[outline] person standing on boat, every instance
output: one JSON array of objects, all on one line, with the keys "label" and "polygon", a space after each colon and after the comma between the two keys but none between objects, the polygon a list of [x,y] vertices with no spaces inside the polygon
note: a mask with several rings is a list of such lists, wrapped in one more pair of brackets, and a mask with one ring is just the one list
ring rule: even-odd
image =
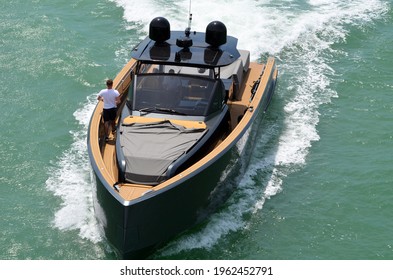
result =
[{"label": "person standing on boat", "polygon": [[113,127],[114,129],[115,127],[115,121],[117,110],[117,106],[120,102],[120,95],[118,91],[112,88],[113,86],[113,80],[109,79],[106,82],[106,84],[107,88],[100,91],[98,95],[97,100],[102,101],[104,102],[103,113],[104,122],[105,130],[105,140],[108,141],[109,139],[109,133]]}]

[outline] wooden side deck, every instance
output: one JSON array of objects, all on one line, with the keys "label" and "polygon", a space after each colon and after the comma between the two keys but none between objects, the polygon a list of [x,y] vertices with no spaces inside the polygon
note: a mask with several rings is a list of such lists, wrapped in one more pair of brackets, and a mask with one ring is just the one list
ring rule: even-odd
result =
[{"label": "wooden side deck", "polygon": [[245,81],[240,89],[241,94],[237,95],[239,100],[232,100],[228,101],[228,105],[230,109],[231,117],[231,123],[232,131],[238,124],[239,118],[242,117],[249,106],[251,97],[251,91],[254,83],[259,77],[263,68],[265,67],[265,65],[256,63],[251,61],[250,66],[250,70],[245,75],[244,79]]}]

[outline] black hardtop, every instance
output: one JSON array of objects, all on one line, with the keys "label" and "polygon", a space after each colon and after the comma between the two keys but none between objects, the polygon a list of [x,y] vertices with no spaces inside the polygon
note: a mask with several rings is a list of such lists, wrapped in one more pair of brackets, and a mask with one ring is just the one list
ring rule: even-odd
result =
[{"label": "black hardtop", "polygon": [[156,42],[147,37],[136,47],[132,50],[131,54],[132,58],[145,63],[151,63],[196,67],[210,68],[226,66],[234,62],[241,56],[237,48],[237,38],[231,36],[227,36],[227,42],[219,47],[213,47],[205,42],[205,33],[199,32],[192,32],[187,39],[192,39],[192,44],[189,48],[185,47],[180,47],[175,43],[178,39],[182,40],[186,37],[184,32],[180,31],[171,31],[169,39],[161,43]]}]

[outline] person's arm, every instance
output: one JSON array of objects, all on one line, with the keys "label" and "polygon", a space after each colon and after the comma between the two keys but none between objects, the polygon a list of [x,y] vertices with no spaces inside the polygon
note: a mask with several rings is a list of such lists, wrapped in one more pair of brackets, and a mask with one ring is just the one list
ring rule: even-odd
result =
[{"label": "person's arm", "polygon": [[101,96],[101,92],[100,92],[97,97],[98,102],[99,101],[103,101],[103,97]]},{"label": "person's arm", "polygon": [[115,102],[117,103],[115,104],[120,104],[121,100],[120,96],[121,95],[117,96]]},{"label": "person's arm", "polygon": [[115,100],[116,104],[116,105],[120,104],[121,100],[121,97],[119,92],[117,90],[116,93],[117,96]]}]

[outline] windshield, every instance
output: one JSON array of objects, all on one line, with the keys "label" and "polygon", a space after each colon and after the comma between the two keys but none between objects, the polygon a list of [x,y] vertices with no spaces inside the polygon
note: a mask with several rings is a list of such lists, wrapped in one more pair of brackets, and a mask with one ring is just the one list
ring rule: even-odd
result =
[{"label": "windshield", "polygon": [[196,116],[206,116],[222,107],[225,91],[221,81],[205,77],[174,74],[170,72],[165,74],[158,73],[140,74],[136,76],[136,81],[132,96],[133,104],[133,109],[144,113],[152,112]]}]

